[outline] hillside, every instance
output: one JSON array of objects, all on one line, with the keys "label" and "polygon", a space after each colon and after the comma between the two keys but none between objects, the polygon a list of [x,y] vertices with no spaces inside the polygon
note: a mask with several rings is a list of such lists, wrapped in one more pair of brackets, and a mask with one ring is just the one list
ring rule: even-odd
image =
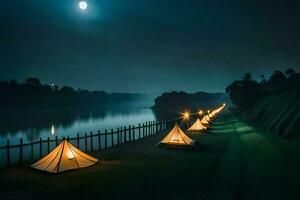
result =
[{"label": "hillside", "polygon": [[300,139],[300,91],[298,88],[297,90],[293,90],[276,95],[271,96],[267,97],[260,101],[249,111],[244,112],[243,116],[248,119],[256,125],[270,132],[274,133],[274,132],[280,135],[285,138],[290,139]]}]

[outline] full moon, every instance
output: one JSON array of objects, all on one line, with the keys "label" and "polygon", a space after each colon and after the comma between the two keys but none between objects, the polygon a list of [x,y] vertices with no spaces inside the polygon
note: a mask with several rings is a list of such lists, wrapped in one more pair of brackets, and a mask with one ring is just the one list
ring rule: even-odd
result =
[{"label": "full moon", "polygon": [[88,6],[86,1],[80,1],[79,4],[79,8],[83,10],[85,10],[87,7]]}]

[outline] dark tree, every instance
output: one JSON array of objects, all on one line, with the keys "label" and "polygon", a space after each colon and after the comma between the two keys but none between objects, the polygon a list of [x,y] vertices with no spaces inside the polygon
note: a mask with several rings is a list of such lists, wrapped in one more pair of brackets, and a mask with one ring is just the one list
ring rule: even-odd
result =
[{"label": "dark tree", "polygon": [[275,70],[265,85],[264,90],[265,88],[265,92],[273,94],[279,93],[285,90],[287,85],[287,79],[285,75],[281,71]]},{"label": "dark tree", "polygon": [[260,76],[261,80],[261,84],[265,84],[267,80],[266,79],[264,75],[262,73]]},{"label": "dark tree", "polygon": [[229,95],[232,101],[240,111],[250,109],[255,103],[268,96],[273,95],[279,94],[283,92],[296,89],[300,89],[300,74],[295,72],[292,68],[285,71],[285,74],[278,70],[274,71],[268,80],[262,74],[261,77],[262,81],[259,83],[251,79],[251,73],[244,74],[243,80],[236,81],[234,82],[226,88],[226,91]]},{"label": "dark tree", "polygon": [[250,81],[252,78],[251,72],[250,74],[249,72],[245,74],[243,80],[246,81]]},{"label": "dark tree", "polygon": [[39,79],[37,78],[27,78],[25,82],[27,84],[35,86],[41,86],[41,83]]},{"label": "dark tree", "polygon": [[285,73],[288,77],[292,76],[292,75],[296,74],[295,70],[291,68],[290,68],[286,70]]}]

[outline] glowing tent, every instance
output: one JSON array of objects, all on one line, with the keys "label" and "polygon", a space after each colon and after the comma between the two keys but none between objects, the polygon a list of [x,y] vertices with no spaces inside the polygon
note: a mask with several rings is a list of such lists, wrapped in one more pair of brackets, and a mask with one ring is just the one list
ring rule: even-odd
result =
[{"label": "glowing tent", "polygon": [[174,127],[160,142],[157,146],[160,147],[175,147],[190,148],[194,146],[195,142],[195,141],[189,138],[180,128],[177,123],[176,123]]},{"label": "glowing tent", "polygon": [[194,124],[187,130],[190,132],[199,132],[203,131],[207,129],[208,128],[204,126],[201,122],[199,118],[198,118]]},{"label": "glowing tent", "polygon": [[211,114],[210,117],[214,117],[218,114],[225,108],[226,104],[224,102],[222,105],[214,110],[209,114]]},{"label": "glowing tent", "polygon": [[46,171],[52,173],[58,173],[63,172],[69,170],[78,169],[90,166],[94,164],[99,160],[84,153],[78,149],[73,146],[72,144],[65,140],[63,140],[59,145],[46,156],[38,161],[32,165],[31,166],[31,167],[39,170]]},{"label": "glowing tent", "polygon": [[206,121],[210,123],[211,121],[212,123],[212,120],[209,115],[210,114],[206,115],[203,117],[207,120]]},{"label": "glowing tent", "polygon": [[201,123],[205,126],[207,127],[209,124],[209,122],[207,121],[205,116],[203,116],[202,120],[201,118]]}]

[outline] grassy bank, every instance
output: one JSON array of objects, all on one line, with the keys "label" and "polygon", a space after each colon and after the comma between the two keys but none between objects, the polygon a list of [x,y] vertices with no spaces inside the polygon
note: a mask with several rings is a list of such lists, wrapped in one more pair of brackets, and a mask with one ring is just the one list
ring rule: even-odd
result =
[{"label": "grassy bank", "polygon": [[17,167],[0,170],[0,198],[5,199],[64,199],[68,198],[77,199],[188,199],[270,199],[300,199],[298,184],[300,173],[300,159],[298,155],[300,148],[300,143],[270,138],[228,113],[219,117],[208,134],[200,135],[190,135],[202,145],[202,150],[193,152],[158,149],[154,148],[164,134],[159,134],[146,139],[93,154],[97,158],[101,159],[101,163],[88,168],[56,175],[48,174],[33,170],[27,167]]},{"label": "grassy bank", "polygon": [[291,139],[300,139],[300,90],[292,90],[294,91],[289,91],[281,94],[268,97],[264,99],[254,106],[254,108],[250,111],[245,113],[245,118],[249,119],[256,125],[272,133],[276,133],[286,138]]}]

